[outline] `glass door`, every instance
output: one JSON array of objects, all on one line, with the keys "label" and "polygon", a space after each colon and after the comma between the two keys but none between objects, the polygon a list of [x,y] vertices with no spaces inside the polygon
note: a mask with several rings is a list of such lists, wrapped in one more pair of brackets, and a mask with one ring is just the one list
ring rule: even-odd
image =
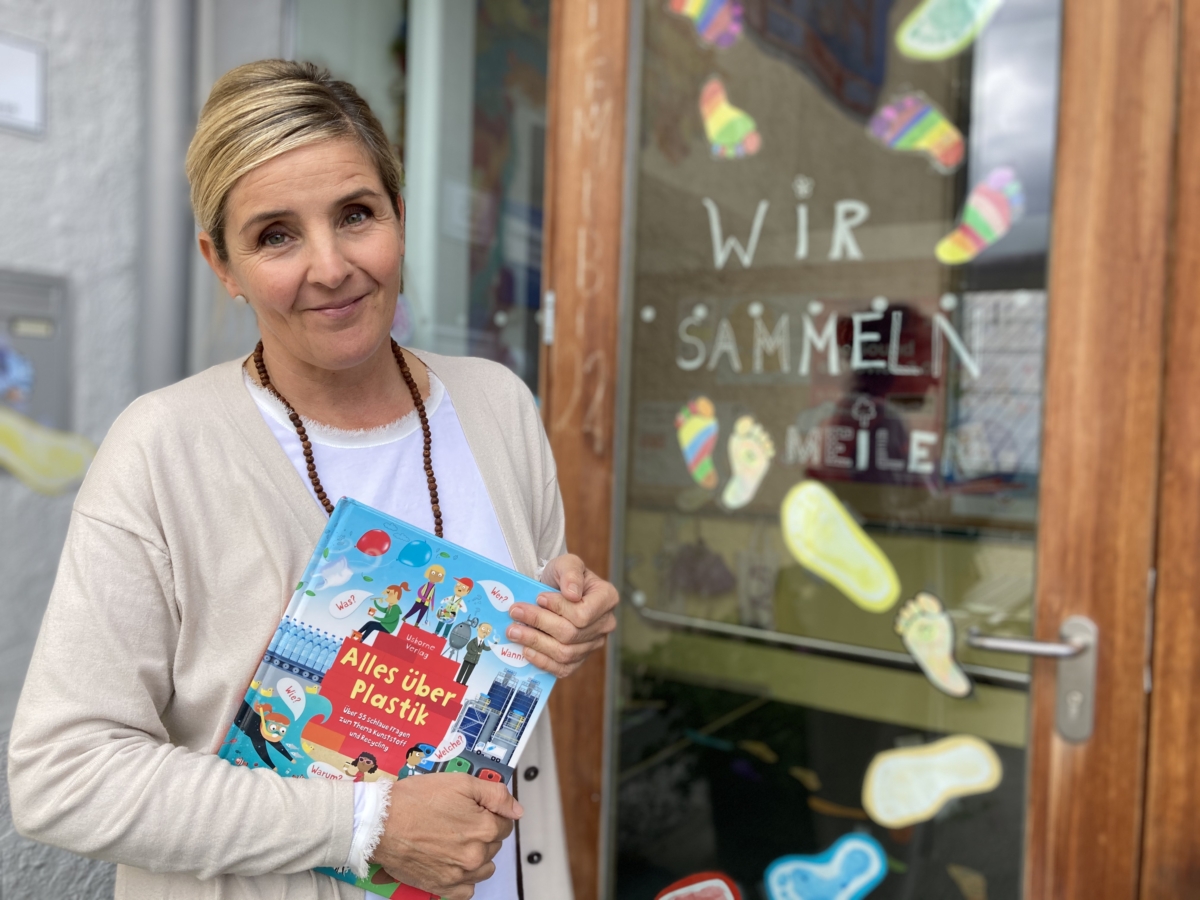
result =
[{"label": "glass door", "polygon": [[[1022,895],[1032,671],[1025,643],[1033,634],[1047,321],[1053,299],[1047,289],[1058,112],[1061,10],[1057,0],[647,0],[636,13],[638,99],[626,355],[629,390],[619,537],[627,608],[619,638],[613,896],[649,900],[696,873],[715,872],[705,897],[802,898],[1016,898]],[[1058,647],[1034,652],[1089,655],[1085,622]],[[1091,719],[1091,695],[1084,688],[1072,700],[1081,732]]]}]

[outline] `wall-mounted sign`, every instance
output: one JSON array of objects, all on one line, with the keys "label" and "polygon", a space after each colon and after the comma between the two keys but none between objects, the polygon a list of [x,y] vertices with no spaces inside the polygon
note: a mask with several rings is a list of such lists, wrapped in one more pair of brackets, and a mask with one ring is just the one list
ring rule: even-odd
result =
[{"label": "wall-mounted sign", "polygon": [[45,49],[40,45],[8,34],[0,34],[0,127],[34,135],[42,135],[45,127]]}]

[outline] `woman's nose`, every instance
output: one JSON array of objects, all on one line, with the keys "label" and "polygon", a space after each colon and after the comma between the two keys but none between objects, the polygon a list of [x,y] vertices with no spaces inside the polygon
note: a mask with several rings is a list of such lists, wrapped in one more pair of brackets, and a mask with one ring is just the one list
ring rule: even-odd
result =
[{"label": "woman's nose", "polygon": [[309,242],[309,255],[308,278],[309,283],[332,289],[339,287],[351,273],[352,266],[342,251],[335,235],[331,234],[314,235]]}]

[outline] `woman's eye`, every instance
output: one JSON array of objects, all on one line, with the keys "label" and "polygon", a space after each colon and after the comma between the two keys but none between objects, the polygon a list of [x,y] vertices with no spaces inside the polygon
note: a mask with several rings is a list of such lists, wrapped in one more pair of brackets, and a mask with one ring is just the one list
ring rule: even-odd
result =
[{"label": "woman's eye", "polygon": [[365,222],[368,217],[368,212],[360,208],[348,213],[345,219],[346,224],[351,225],[356,225]]},{"label": "woman's eye", "polygon": [[260,239],[265,246],[276,247],[282,246],[286,239],[285,234],[278,232],[268,232]]}]

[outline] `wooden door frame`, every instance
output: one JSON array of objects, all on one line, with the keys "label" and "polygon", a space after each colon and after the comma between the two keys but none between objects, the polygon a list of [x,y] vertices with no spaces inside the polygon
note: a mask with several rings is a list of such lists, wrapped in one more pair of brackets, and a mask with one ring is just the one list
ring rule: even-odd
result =
[{"label": "wooden door frame", "polygon": [[1200,571],[1200,452],[1200,405],[1196,401],[1200,387],[1200,306],[1192,296],[1200,273],[1200,169],[1190,163],[1200,138],[1200,0],[1182,0],[1180,7],[1180,59],[1175,188],[1176,200],[1171,259],[1171,302],[1167,317],[1166,360],[1163,441],[1159,503],[1157,586],[1154,609],[1154,643],[1140,897],[1146,900],[1200,896],[1200,833],[1194,825],[1200,797],[1200,769],[1192,758],[1200,741],[1200,708],[1195,701],[1195,688],[1200,682],[1200,613],[1195,599]]},{"label": "wooden door frame", "polygon": [[[543,276],[548,302],[543,308],[552,342],[543,346],[541,360],[542,415],[554,451],[566,514],[568,547],[596,571],[619,584],[619,576],[610,564],[613,512],[615,401],[617,381],[629,26],[630,0],[551,0]],[[557,686],[550,700],[575,900],[597,900],[603,878],[603,807],[606,749],[611,741],[607,656],[598,652],[576,673]]]},{"label": "wooden door frame", "polygon": [[[1067,615],[1088,614],[1100,628],[1096,723],[1090,742],[1066,744],[1054,732],[1055,680],[1052,662],[1034,662],[1025,863],[1025,900],[1131,900],[1138,894],[1148,706],[1143,683],[1149,645],[1148,580],[1154,563],[1162,371],[1178,32],[1176,3],[1186,3],[1193,32],[1200,17],[1200,0],[1064,0],[1061,87],[1050,275],[1035,635],[1053,641]],[[542,403],[566,505],[569,546],[597,570],[614,577],[611,560],[622,225],[631,0],[552,0],[544,285],[555,297],[551,345],[542,350]],[[556,690],[551,700],[576,900],[596,900],[600,891],[604,747],[611,739],[605,659],[598,655]],[[1155,720],[1156,734],[1200,737],[1200,715],[1182,719],[1164,703]],[[1200,489],[1200,464],[1168,456],[1166,470]],[[1200,625],[1180,610],[1175,635],[1181,642],[1200,633]],[[1177,371],[1188,387],[1200,380],[1200,361]],[[1175,324],[1200,338],[1200,310]],[[1152,780],[1152,801],[1170,804],[1168,784]],[[1193,275],[1199,260],[1176,266],[1177,277]],[[1200,527],[1200,509],[1175,512]],[[1190,801],[1200,797],[1200,778],[1192,772]],[[1183,597],[1190,569],[1171,585]],[[1148,829],[1148,848],[1162,843],[1157,830]],[[1200,435],[1200,411],[1188,418],[1195,434]],[[1195,671],[1194,654],[1188,654],[1185,677]],[[1200,90],[1191,91],[1191,102],[1200,108]]]}]

